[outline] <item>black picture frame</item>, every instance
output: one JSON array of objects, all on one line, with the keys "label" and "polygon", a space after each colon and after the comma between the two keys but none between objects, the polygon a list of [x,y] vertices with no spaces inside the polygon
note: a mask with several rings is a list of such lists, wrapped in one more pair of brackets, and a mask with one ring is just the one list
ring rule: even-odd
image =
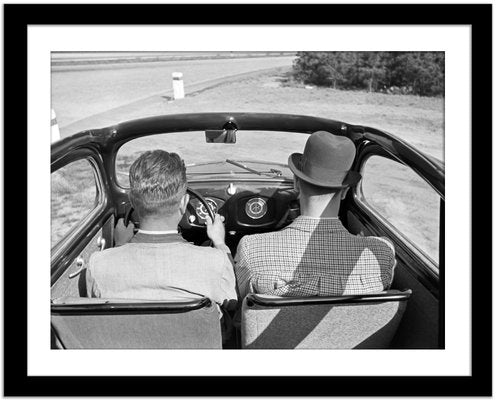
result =
[{"label": "black picture frame", "polygon": [[[125,4],[114,5],[106,4],[6,4],[4,8],[4,263],[4,396],[91,396],[95,395],[130,396],[146,395],[157,396],[203,396],[207,395],[250,396],[369,396],[405,395],[410,396],[438,395],[449,396],[488,396],[492,394],[492,307],[491,303],[492,275],[490,264],[492,257],[491,217],[492,213],[491,135],[492,119],[492,5],[434,4],[377,5],[373,4],[348,5],[254,4],[225,5],[149,4],[145,5]],[[27,33],[29,25],[77,25],[118,24],[122,25],[167,24],[164,15],[176,15],[175,24],[276,24],[371,25],[470,25],[472,29],[472,199],[472,306],[472,374],[468,376],[443,376],[443,371],[439,371],[439,376],[410,376],[378,377],[366,376],[324,377],[320,376],[300,377],[277,376],[277,358],[274,359],[274,376],[207,376],[210,366],[205,366],[206,376],[171,377],[69,376],[27,376],[27,234],[27,196],[35,195],[27,192],[27,82]]]}]

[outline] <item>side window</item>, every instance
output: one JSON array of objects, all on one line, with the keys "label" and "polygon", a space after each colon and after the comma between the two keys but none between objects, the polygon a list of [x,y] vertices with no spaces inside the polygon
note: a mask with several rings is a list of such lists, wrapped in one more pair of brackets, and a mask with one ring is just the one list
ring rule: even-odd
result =
[{"label": "side window", "polygon": [[435,263],[439,263],[440,202],[440,197],[431,186],[410,168],[394,160],[378,156],[372,156],[366,160],[362,169],[361,200],[373,210],[377,215],[388,223],[392,229],[404,237],[425,255],[429,256]]},{"label": "side window", "polygon": [[79,225],[101,202],[100,197],[99,185],[93,165],[86,159],[80,159],[61,168],[51,174],[51,248],[53,249],[71,230]]}]

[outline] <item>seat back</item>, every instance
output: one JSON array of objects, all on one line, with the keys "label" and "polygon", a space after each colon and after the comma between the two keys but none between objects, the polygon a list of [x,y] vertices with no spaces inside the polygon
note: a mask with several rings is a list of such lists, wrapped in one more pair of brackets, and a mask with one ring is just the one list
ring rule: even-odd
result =
[{"label": "seat back", "polygon": [[73,349],[216,349],[222,348],[220,317],[217,306],[207,298],[173,302],[162,302],[89,298],[61,298],[52,301],[51,310],[52,331],[58,348]]},{"label": "seat back", "polygon": [[319,349],[385,348],[389,346],[404,313],[411,290],[398,291],[390,290],[382,293],[357,296],[309,297],[283,297],[253,294],[246,295],[242,305],[241,330],[242,349],[291,349],[296,348]]}]

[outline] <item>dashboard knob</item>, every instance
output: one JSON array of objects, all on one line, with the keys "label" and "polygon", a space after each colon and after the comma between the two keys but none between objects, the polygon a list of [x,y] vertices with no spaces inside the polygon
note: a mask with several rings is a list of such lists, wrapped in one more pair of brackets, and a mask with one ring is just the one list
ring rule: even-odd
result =
[{"label": "dashboard knob", "polygon": [[227,189],[227,193],[232,196],[233,195],[235,194],[237,190],[236,186],[232,183],[230,183]]}]

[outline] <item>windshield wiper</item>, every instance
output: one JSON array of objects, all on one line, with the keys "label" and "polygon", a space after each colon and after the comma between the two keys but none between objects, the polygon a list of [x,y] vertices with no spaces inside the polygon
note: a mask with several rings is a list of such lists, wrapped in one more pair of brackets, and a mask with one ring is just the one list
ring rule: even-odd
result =
[{"label": "windshield wiper", "polygon": [[262,175],[274,176],[274,175],[278,176],[282,176],[282,172],[276,169],[271,168],[270,173],[262,172],[260,172],[256,170],[246,166],[237,161],[229,159],[226,159],[226,162],[232,164],[248,171],[256,174],[261,176]]},{"label": "windshield wiper", "polygon": [[239,167],[256,174],[261,175],[262,175],[262,173],[246,166],[236,161],[228,159],[226,159],[226,163],[227,162],[234,165]]}]

